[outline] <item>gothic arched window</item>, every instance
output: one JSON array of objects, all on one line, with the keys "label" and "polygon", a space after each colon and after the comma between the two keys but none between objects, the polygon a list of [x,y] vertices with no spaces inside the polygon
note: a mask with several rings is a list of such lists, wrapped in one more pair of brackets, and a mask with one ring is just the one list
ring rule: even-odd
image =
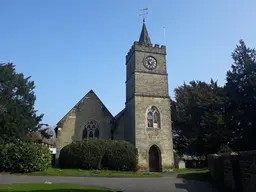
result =
[{"label": "gothic arched window", "polygon": [[150,128],[160,128],[160,114],[158,109],[154,106],[152,106],[152,107],[148,109],[147,114],[147,126]]},{"label": "gothic arched window", "polygon": [[83,139],[86,139],[99,138],[99,128],[98,123],[94,120],[90,120],[85,124],[83,132]]}]

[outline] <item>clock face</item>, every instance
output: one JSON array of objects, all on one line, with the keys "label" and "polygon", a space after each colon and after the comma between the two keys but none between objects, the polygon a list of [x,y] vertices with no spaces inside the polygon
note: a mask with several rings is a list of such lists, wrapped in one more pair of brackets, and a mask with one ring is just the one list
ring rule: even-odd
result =
[{"label": "clock face", "polygon": [[145,58],[144,62],[144,66],[148,69],[152,70],[156,68],[157,66],[157,62],[155,58],[151,56],[149,56]]}]

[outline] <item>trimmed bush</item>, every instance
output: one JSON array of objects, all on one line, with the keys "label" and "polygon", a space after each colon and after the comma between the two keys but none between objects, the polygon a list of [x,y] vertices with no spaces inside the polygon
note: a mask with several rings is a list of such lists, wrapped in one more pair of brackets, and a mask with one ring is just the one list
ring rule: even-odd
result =
[{"label": "trimmed bush", "polygon": [[69,154],[70,152],[71,147],[68,145],[64,147],[61,150],[59,158],[59,166],[62,168],[73,168],[74,164],[73,166],[70,158],[68,158],[72,155]]},{"label": "trimmed bush", "polygon": [[0,145],[0,171],[9,172],[30,172],[41,171],[45,170],[50,167],[51,163],[51,154],[50,150],[46,147],[38,143],[26,142],[20,142],[16,144],[13,143],[5,144]]},{"label": "trimmed bush", "polygon": [[130,171],[136,171],[137,169],[138,160],[137,157],[137,151],[135,147],[131,144],[125,141],[112,141],[111,143],[106,150],[106,152],[103,158],[102,164],[105,168],[106,167],[111,170]]},{"label": "trimmed bush", "polygon": [[104,140],[84,140],[82,141],[76,141],[62,148],[60,152],[59,161],[60,168],[75,168],[86,169],[90,170],[91,169],[100,169],[101,167],[101,160],[104,154],[106,145],[106,141]]},{"label": "trimmed bush", "polygon": [[95,139],[91,139],[93,140],[89,140],[77,141],[72,143],[62,148],[60,152],[59,161],[60,168],[77,168],[90,170],[109,169],[116,170],[135,171],[137,167],[137,151],[133,145],[125,141],[118,141]]}]

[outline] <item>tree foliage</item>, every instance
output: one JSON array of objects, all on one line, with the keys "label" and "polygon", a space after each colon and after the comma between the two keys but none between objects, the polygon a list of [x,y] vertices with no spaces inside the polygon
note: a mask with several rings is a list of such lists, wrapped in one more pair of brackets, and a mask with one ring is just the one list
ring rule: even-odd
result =
[{"label": "tree foliage", "polygon": [[35,85],[33,81],[30,81],[30,77],[26,77],[21,73],[17,73],[15,70],[15,66],[12,63],[0,64],[0,103],[1,109],[0,114],[0,133],[1,137],[0,140],[3,142],[14,142],[25,139],[28,134],[41,128],[41,124],[40,123],[42,119],[43,115],[37,115],[34,106],[36,98],[34,92]]},{"label": "tree foliage", "polygon": [[188,84],[184,84],[175,89],[175,96],[176,102],[172,101],[172,114],[174,137],[174,146],[178,152],[183,153],[194,155],[203,155],[217,151],[222,143],[226,142],[226,136],[225,127],[223,123],[223,109],[224,99],[223,88],[218,86],[212,79],[210,83],[199,81],[192,81]]},{"label": "tree foliage", "polygon": [[227,72],[227,81],[225,85],[226,97],[227,95],[226,104],[226,116],[225,123],[229,126],[233,133],[231,141],[231,145],[234,149],[239,150],[245,150],[256,149],[255,134],[256,136],[256,70],[256,53],[255,49],[248,48],[245,44],[243,40],[241,40],[232,54],[234,62],[230,68],[232,69]]},{"label": "tree foliage", "polygon": [[41,132],[40,133],[42,137],[43,140],[45,137],[45,139],[49,139],[54,136],[54,132],[52,128],[47,125],[49,124],[43,124],[47,127],[43,127],[37,131]]},{"label": "tree foliage", "polygon": [[184,84],[175,89],[175,97],[176,101],[172,101],[171,104],[173,126],[174,148],[180,153],[184,153],[196,155],[200,155],[230,150],[256,150],[256,144],[255,140],[256,130],[256,57],[256,53],[255,49],[248,48],[242,39],[232,54],[233,62],[231,68],[227,73],[226,83],[224,87],[220,87],[212,79],[210,83],[199,81],[192,81],[188,84]]}]

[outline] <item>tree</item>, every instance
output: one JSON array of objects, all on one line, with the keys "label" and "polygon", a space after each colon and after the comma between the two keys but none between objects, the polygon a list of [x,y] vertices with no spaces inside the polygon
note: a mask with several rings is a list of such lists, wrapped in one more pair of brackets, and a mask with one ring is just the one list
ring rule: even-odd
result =
[{"label": "tree", "polygon": [[40,133],[42,137],[42,139],[46,138],[44,139],[51,139],[49,138],[53,137],[54,133],[53,129],[51,127],[50,128],[48,124],[40,124],[45,127],[42,127],[38,130]]},{"label": "tree", "polygon": [[227,142],[228,138],[228,132],[225,127],[223,121],[223,113],[224,95],[223,88],[218,86],[213,80],[209,83],[198,81],[192,81],[188,84],[184,84],[175,89],[175,101],[171,101],[172,109],[173,133],[174,147],[178,153],[183,154],[195,155],[200,156],[209,154],[217,152],[221,145],[222,144]]},{"label": "tree", "polygon": [[33,89],[34,91],[35,86],[33,81],[30,81],[30,77],[26,77],[26,79],[22,73],[16,73],[15,69],[15,65],[14,66],[12,63],[0,64],[0,104],[1,108],[0,119],[0,140],[3,142],[15,142],[19,140],[24,140],[29,133],[39,130],[41,126],[40,122],[41,122],[43,115],[37,115],[34,106],[36,98]]},{"label": "tree", "polygon": [[226,80],[225,91],[227,96],[226,109],[226,114],[225,123],[232,129],[233,133],[231,144],[232,148],[236,150],[247,150],[256,149],[255,134],[256,136],[256,70],[256,53],[255,49],[248,48],[245,44],[243,40],[240,40],[239,45],[237,45],[232,55],[234,62],[231,67],[231,70],[228,71]]},{"label": "tree", "polygon": [[42,128],[37,131],[36,131],[29,133],[26,139],[26,141],[29,141],[43,143],[53,145],[55,145],[54,131],[53,130],[51,127],[42,127]]}]

